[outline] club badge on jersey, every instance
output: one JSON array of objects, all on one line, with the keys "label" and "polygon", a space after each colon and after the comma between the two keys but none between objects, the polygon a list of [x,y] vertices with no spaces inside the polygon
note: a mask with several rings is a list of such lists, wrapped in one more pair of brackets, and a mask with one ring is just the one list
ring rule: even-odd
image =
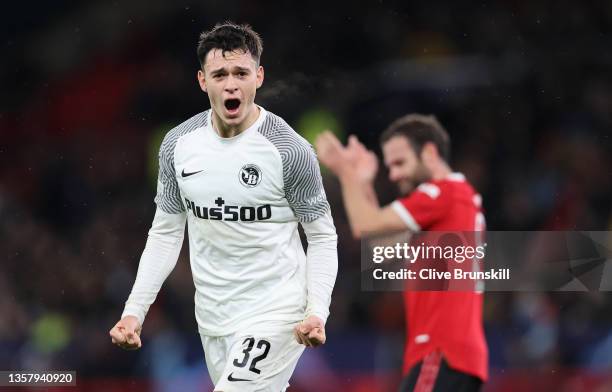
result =
[{"label": "club badge on jersey", "polygon": [[253,164],[247,164],[242,167],[239,173],[239,182],[244,186],[248,188],[252,188],[256,186],[260,183],[262,177],[260,168]]}]

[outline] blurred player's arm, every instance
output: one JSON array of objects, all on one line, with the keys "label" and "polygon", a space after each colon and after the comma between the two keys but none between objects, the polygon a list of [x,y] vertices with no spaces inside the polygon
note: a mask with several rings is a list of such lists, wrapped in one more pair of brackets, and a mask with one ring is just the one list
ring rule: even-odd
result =
[{"label": "blurred player's arm", "polygon": [[329,306],[338,268],[337,245],[337,236],[336,231],[324,190],[319,165],[313,149],[306,141],[302,140],[294,149],[291,157],[287,162],[289,168],[285,183],[287,199],[306,235],[308,244],[306,266],[307,306],[304,320],[296,326],[294,332],[298,342],[309,347],[314,347],[325,343],[325,324],[329,314]]},{"label": "blurred player's arm", "polygon": [[374,153],[368,150],[359,142],[355,136],[350,137],[347,147],[342,146],[339,140],[331,132],[327,131],[318,136],[316,143],[317,153],[321,162],[333,172],[339,179],[342,191],[344,205],[354,237],[359,238],[367,233],[400,230],[406,229],[406,225],[394,209],[390,206],[380,207],[373,184],[378,168],[378,161]]},{"label": "blurred player's arm", "polygon": [[368,192],[364,191],[364,184],[359,183],[359,177],[350,172],[339,177],[342,191],[344,205],[349,221],[352,233],[355,238],[360,238],[366,234],[387,231],[393,231],[406,229],[406,225],[394,210],[390,206],[380,207],[377,203],[373,203],[368,196]]}]

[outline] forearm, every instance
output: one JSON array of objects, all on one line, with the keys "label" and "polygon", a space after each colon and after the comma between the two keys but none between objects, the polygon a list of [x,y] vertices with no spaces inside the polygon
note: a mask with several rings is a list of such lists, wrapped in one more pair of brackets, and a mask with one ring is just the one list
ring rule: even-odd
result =
[{"label": "forearm", "polygon": [[306,271],[307,279],[308,300],[306,313],[306,317],[313,315],[319,317],[324,323],[329,315],[329,306],[338,268],[337,245],[337,236],[330,212],[312,222],[302,224],[308,240],[307,259]]},{"label": "forearm", "polygon": [[340,181],[344,205],[351,229],[354,237],[359,238],[366,232],[376,230],[376,225],[380,212],[380,208],[374,187],[370,182],[359,181],[356,177],[349,173],[340,176]]},{"label": "forearm", "polygon": [[158,209],[152,224],[144,250],[141,257],[135,282],[125,306],[122,318],[128,315],[133,315],[142,324],[150,306],[154,301],[163,283],[175,267],[181,249],[184,236],[185,214],[168,214]]},{"label": "forearm", "polygon": [[366,197],[369,203],[374,206],[378,207],[379,203],[377,195],[374,187],[373,184],[368,182],[369,183],[362,183],[361,185],[366,195]]}]

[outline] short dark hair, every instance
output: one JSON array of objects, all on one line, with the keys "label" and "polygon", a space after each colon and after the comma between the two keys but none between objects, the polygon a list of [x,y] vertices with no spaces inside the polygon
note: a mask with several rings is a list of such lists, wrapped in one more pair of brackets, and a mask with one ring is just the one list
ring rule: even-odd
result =
[{"label": "short dark hair", "polygon": [[420,156],[423,146],[428,142],[433,143],[437,148],[438,152],[445,162],[449,163],[450,159],[450,139],[448,133],[440,123],[435,116],[412,113],[399,118],[389,125],[389,126],[382,134],[380,138],[381,146],[395,136],[403,136],[407,138],[412,146],[416,154]]},{"label": "short dark hair", "polygon": [[197,49],[197,53],[201,68],[203,68],[207,54],[214,49],[221,49],[224,55],[226,51],[244,50],[244,52],[249,52],[253,58],[258,64],[263,50],[263,45],[260,36],[247,24],[239,25],[228,21],[221,24],[217,24],[212,30],[203,32],[200,35]]}]

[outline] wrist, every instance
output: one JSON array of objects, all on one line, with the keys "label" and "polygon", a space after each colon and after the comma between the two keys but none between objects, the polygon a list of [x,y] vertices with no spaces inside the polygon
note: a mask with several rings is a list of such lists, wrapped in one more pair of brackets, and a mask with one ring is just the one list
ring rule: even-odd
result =
[{"label": "wrist", "polygon": [[350,182],[353,183],[358,180],[356,171],[351,167],[346,167],[338,173],[338,177],[341,183],[346,183]]},{"label": "wrist", "polygon": [[320,320],[323,326],[325,326],[327,318],[329,312],[317,311],[308,311],[306,314],[305,320],[311,317],[315,317]]},{"label": "wrist", "polygon": [[146,313],[138,306],[128,303],[125,307],[123,312],[121,316],[121,320],[122,319],[126,317],[129,316],[135,317],[138,322],[140,326],[142,326],[144,322],[144,320]]},{"label": "wrist", "polygon": [[359,175],[355,170],[351,168],[352,169],[348,170],[339,177],[340,184],[344,187],[349,187],[356,186],[361,187],[371,185],[371,181],[370,180]]}]

